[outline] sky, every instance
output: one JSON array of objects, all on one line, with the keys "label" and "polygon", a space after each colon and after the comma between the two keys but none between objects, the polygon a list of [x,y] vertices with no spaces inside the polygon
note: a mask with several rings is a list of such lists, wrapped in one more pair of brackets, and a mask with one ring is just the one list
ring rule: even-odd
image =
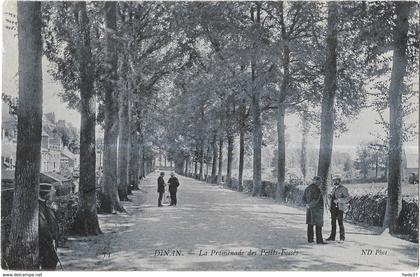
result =
[{"label": "sky", "polygon": [[[16,14],[16,2],[7,1],[3,3],[3,17],[2,19],[3,25],[2,32],[3,36],[2,55],[2,90],[7,94],[17,96],[18,79],[17,77],[18,65],[17,40],[16,33],[4,28],[5,18],[9,18],[4,12],[11,12]],[[360,143],[374,140],[375,138],[372,133],[384,134],[384,131],[374,122],[379,119],[377,113],[372,110],[363,110],[354,121],[348,124],[348,131],[342,134],[334,139],[334,149],[337,151],[348,152],[354,157],[357,147]],[[53,79],[48,72],[49,63],[47,59],[43,57],[43,104],[44,113],[50,112],[54,112],[57,119],[65,120],[80,129],[80,115],[77,111],[68,109],[58,96],[58,93],[63,91],[61,84]],[[291,143],[297,145],[300,141],[301,137],[299,129],[299,118],[293,114],[286,117],[286,131],[291,139]],[[406,150],[411,153],[418,153],[418,136],[411,141],[405,144]],[[314,131],[307,140],[315,149],[319,143],[319,137]],[[419,116],[418,111],[409,116],[406,120],[419,123]]]},{"label": "sky", "polygon": [[[11,12],[16,14],[16,2],[6,1],[3,4],[3,16],[2,20],[3,24],[2,67],[2,91],[8,95],[17,96],[18,80],[17,76],[18,68],[18,51],[17,53],[18,46],[16,32],[11,31],[4,28],[5,20],[6,18],[11,19],[9,16],[4,14],[4,12]],[[62,87],[58,82],[54,81],[51,75],[47,73],[49,63],[44,56],[42,60],[43,76],[43,107],[44,113],[53,112],[56,114],[56,119],[61,119],[71,123],[73,126],[80,127],[80,113],[74,110],[70,110],[66,108],[66,104],[62,102],[58,96],[59,92],[63,91]]]}]

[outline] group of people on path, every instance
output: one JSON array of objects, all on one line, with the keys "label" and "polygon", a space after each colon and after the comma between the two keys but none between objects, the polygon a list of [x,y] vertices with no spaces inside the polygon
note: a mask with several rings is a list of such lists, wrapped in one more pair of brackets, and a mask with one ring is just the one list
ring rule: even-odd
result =
[{"label": "group of people on path", "polygon": [[[304,191],[302,200],[306,207],[307,239],[309,243],[314,243],[314,226],[315,228],[316,244],[326,244],[323,239],[322,230],[324,220],[323,216],[324,212],[324,196],[321,189],[322,183],[321,177],[315,176],[312,180],[311,184]],[[335,241],[336,237],[337,223],[338,220],[340,242],[344,242],[345,238],[345,232],[343,220],[345,212],[347,208],[349,200],[349,194],[347,188],[341,184],[341,178],[338,176],[334,176],[332,180],[334,186],[329,196],[328,204],[331,215],[331,231],[330,236],[325,240],[330,241]],[[171,201],[169,206],[177,206],[177,190],[180,184],[178,179],[172,171],[171,176],[166,184],[164,179],[165,173],[161,172],[157,180],[158,203],[158,207],[163,207],[162,202],[167,184]]]},{"label": "group of people on path", "polygon": [[[171,176],[168,181],[169,190],[171,202],[169,206],[176,206],[177,204],[177,198],[176,193],[177,195],[177,189],[180,185],[178,179],[173,172],[171,172]],[[159,195],[158,198],[158,207],[163,207],[162,202],[163,196],[164,198],[165,188],[166,184],[163,178],[166,174],[163,172],[161,172],[159,177],[158,178],[157,183],[158,181],[158,186],[157,191]]]},{"label": "group of people on path", "polygon": [[[324,197],[321,189],[322,183],[321,177],[315,176],[312,180],[311,184],[305,189],[302,200],[306,207],[307,238],[309,243],[314,242],[314,227],[315,225],[316,244],[326,244],[323,239],[322,233],[324,208]],[[332,180],[334,186],[329,197],[330,198],[328,202],[331,215],[331,231],[330,236],[325,240],[330,241],[335,241],[337,227],[336,225],[338,220],[340,238],[340,242],[344,242],[345,238],[345,231],[343,221],[344,213],[348,207],[349,195],[347,188],[341,184],[341,178],[338,176],[334,176]]]}]

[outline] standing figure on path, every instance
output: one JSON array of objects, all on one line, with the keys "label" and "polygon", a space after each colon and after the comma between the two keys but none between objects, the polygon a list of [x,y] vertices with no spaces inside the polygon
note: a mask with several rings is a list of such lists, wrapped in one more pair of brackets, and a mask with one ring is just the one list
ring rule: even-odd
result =
[{"label": "standing figure on path", "polygon": [[159,177],[158,178],[158,185],[157,192],[159,193],[158,202],[158,207],[162,207],[162,200],[165,190],[165,182],[163,178],[163,176],[166,174],[163,172],[161,172]]},{"label": "standing figure on path", "polygon": [[330,241],[334,241],[336,236],[336,221],[338,221],[340,232],[340,241],[344,243],[345,237],[345,231],[343,223],[343,219],[344,213],[347,208],[347,204],[349,200],[349,194],[347,188],[341,185],[341,180],[340,176],[334,176],[333,179],[334,188],[332,189],[331,196],[330,208],[331,216],[331,225],[332,227],[330,236],[325,240]]},{"label": "standing figure on path", "polygon": [[41,184],[40,188],[39,207],[39,253],[40,263],[42,270],[56,270],[56,267],[59,260],[57,253],[57,245],[60,233],[60,228],[57,222],[55,211],[48,205],[47,206],[47,201],[51,201],[52,193],[50,189],[44,189]]},{"label": "standing figure on path", "polygon": [[172,171],[171,176],[168,181],[169,185],[169,190],[171,199],[171,203],[170,206],[176,206],[177,204],[177,199],[176,195],[178,186],[179,186],[179,182],[177,178],[173,172]]},{"label": "standing figure on path", "polygon": [[323,216],[324,210],[324,203],[322,193],[320,188],[322,184],[321,177],[315,176],[313,179],[311,184],[306,188],[304,192],[302,201],[306,204],[306,214],[307,234],[308,243],[312,243],[314,240],[314,233],[313,228],[315,224],[316,230],[316,240],[317,244],[325,244],[322,237]]}]

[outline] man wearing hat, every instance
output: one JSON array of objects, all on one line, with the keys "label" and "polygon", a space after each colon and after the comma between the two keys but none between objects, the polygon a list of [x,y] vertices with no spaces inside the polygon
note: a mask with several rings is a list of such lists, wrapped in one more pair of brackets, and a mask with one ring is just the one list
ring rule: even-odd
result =
[{"label": "man wearing hat", "polygon": [[307,234],[307,238],[309,243],[314,242],[314,234],[313,227],[316,226],[316,240],[317,244],[325,244],[322,237],[323,216],[324,210],[324,205],[323,196],[320,188],[322,184],[321,177],[315,176],[313,179],[311,184],[306,188],[304,192],[302,201],[306,204],[306,214]]},{"label": "man wearing hat", "polygon": [[344,212],[345,212],[347,208],[347,204],[349,200],[349,194],[347,188],[342,185],[340,176],[337,175],[333,177],[333,183],[334,187],[331,193],[330,207],[331,217],[331,225],[332,227],[330,236],[327,239],[327,241],[334,241],[336,236],[336,222],[338,221],[340,232],[340,241],[344,243],[345,237],[345,231],[343,223]]},{"label": "man wearing hat", "polygon": [[52,201],[54,196],[53,195],[55,191],[53,186],[49,184],[42,183],[40,186],[40,196],[38,200],[39,206],[39,257],[40,263],[42,270],[56,270],[56,267],[59,260],[57,253],[57,243],[59,239],[60,233],[60,227],[59,227],[55,212],[47,202]]},{"label": "man wearing hat", "polygon": [[164,172],[161,172],[159,177],[158,178],[157,183],[158,181],[158,185],[157,192],[159,193],[158,202],[158,207],[162,207],[162,200],[165,190],[165,182],[163,178],[165,174]]},{"label": "man wearing hat", "polygon": [[168,181],[169,185],[169,190],[171,199],[171,203],[170,206],[176,206],[177,204],[177,199],[176,195],[178,186],[179,186],[179,182],[177,178],[174,173],[175,172],[171,172],[171,176]]}]

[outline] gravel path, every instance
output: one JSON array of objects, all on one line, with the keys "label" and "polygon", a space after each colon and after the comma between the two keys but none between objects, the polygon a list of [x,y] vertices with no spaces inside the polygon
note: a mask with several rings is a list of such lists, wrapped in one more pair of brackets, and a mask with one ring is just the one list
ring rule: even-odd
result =
[{"label": "gravel path", "polygon": [[[92,237],[70,237],[64,248],[59,248],[59,255],[65,270],[268,270],[331,270],[335,271],[350,270],[366,271],[377,270],[414,270],[418,263],[418,244],[392,237],[387,234],[377,235],[372,231],[355,225],[345,224],[347,233],[346,241],[343,245],[336,242],[325,245],[307,244],[306,239],[305,215],[303,210],[277,204],[270,199],[252,198],[245,194],[232,191],[180,176],[180,183],[177,207],[157,207],[156,181],[158,174],[153,172],[142,183],[142,191],[135,191],[131,202],[123,202],[129,214],[107,215],[100,215],[100,224],[104,234]],[[324,239],[329,235],[329,215],[325,213]],[[372,250],[372,255],[362,255],[362,250]]]}]

